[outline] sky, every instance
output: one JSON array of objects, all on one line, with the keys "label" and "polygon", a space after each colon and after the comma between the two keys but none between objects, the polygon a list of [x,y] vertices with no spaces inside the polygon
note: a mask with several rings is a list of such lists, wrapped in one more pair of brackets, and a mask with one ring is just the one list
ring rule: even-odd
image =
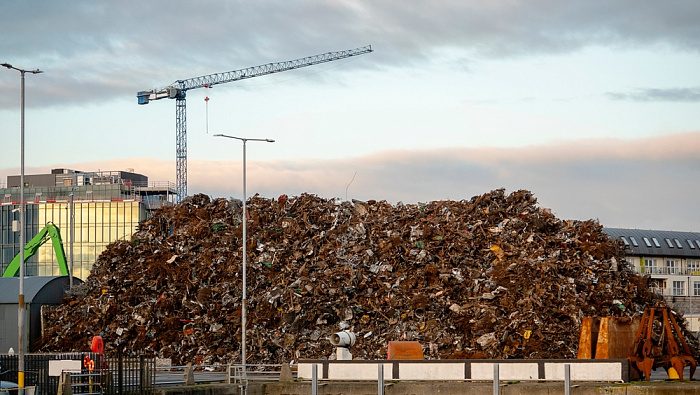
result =
[{"label": "sky", "polygon": [[[0,62],[44,73],[25,76],[25,174],[42,174],[59,167],[88,171],[133,169],[155,181],[175,181],[176,155],[175,100],[165,99],[138,106],[136,92],[165,87],[178,80],[372,45],[373,53],[187,92],[187,138],[188,194],[204,193],[213,197],[242,198],[242,142],[213,136],[218,133],[249,138],[275,139],[275,143],[249,142],[246,147],[246,193],[272,198],[309,193],[328,198],[414,203],[438,200],[467,200],[496,189],[532,191],[540,204],[562,219],[598,220],[603,226],[700,232],[700,119],[697,115],[700,92],[700,2],[635,0],[343,1],[190,1],[172,0],[101,2],[90,1],[0,0]],[[0,186],[21,170],[20,73],[0,67]]]}]

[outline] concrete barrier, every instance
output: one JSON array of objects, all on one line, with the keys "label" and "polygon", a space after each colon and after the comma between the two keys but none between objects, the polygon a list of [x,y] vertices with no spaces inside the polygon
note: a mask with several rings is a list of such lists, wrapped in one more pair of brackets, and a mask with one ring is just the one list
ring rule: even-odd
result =
[{"label": "concrete barrier", "polygon": [[493,381],[494,364],[499,364],[499,377],[501,381],[564,381],[564,365],[570,365],[571,381],[607,382],[629,382],[629,363],[627,359],[605,360],[577,360],[391,360],[359,361],[301,360],[298,364],[298,379],[311,381],[313,364],[317,365],[319,379],[333,381],[378,381],[378,364],[383,364],[384,380],[419,381]]},{"label": "concrete barrier", "polygon": [[[700,395],[700,383],[694,382],[663,382],[632,384],[616,384],[581,382],[571,392],[575,395],[686,395]],[[483,382],[401,382],[392,383],[385,393],[395,395],[435,394],[444,395],[481,395],[493,393],[492,384]],[[522,395],[565,394],[564,382],[501,382],[501,394]],[[248,389],[247,395],[310,395],[310,382],[298,382],[296,383],[268,383],[262,388],[256,388],[252,383]],[[378,393],[376,383],[366,382],[345,383],[341,382],[325,382],[318,393],[325,394],[364,395]]]}]

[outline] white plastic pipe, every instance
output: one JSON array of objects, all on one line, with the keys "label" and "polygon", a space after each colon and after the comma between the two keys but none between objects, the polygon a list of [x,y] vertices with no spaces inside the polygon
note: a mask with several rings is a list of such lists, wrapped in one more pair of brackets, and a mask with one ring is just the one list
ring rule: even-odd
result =
[{"label": "white plastic pipe", "polygon": [[349,347],[355,344],[356,338],[355,333],[348,331],[343,331],[341,332],[337,332],[331,335],[330,340],[331,344],[337,347]]}]

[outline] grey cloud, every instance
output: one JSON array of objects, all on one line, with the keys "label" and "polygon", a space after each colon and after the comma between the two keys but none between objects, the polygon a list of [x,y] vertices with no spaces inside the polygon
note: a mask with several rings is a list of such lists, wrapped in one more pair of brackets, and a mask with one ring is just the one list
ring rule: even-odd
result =
[{"label": "grey cloud", "polygon": [[614,100],[628,101],[645,102],[659,101],[672,102],[700,102],[700,88],[671,88],[667,89],[650,88],[640,89],[630,92],[610,92],[605,95]]},{"label": "grey cloud", "polygon": [[591,0],[562,1],[536,0],[524,2],[442,1],[410,0],[398,2],[312,0],[303,2],[292,2],[280,0],[260,2],[208,0],[193,2],[184,0],[99,2],[80,0],[68,3],[45,0],[0,3],[0,20],[5,36],[0,43],[0,54],[13,63],[50,70],[41,96],[46,104],[76,101],[66,92],[79,91],[100,95],[133,95],[136,90],[169,84],[176,79],[229,70],[372,44],[377,50],[370,62],[354,62],[343,69],[416,65],[428,64],[438,49],[452,48],[466,54],[497,57],[568,52],[592,45],[620,47],[644,47],[662,45],[692,51],[700,50],[700,4],[694,1],[654,2]]}]

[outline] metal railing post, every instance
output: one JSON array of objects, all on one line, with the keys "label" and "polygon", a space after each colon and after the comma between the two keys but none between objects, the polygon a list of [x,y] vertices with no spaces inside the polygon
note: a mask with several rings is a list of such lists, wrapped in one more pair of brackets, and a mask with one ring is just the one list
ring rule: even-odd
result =
[{"label": "metal railing post", "polygon": [[139,357],[139,370],[138,374],[139,380],[139,388],[140,392],[138,393],[143,394],[144,392],[144,361],[145,357],[142,353]]},{"label": "metal railing post", "polygon": [[312,389],[312,395],[318,395],[318,368],[317,364],[313,364],[312,367],[312,386],[311,391]]},{"label": "metal railing post", "polygon": [[381,361],[378,365],[378,395],[384,395],[384,367]]},{"label": "metal railing post", "polygon": [[500,389],[499,368],[499,364],[497,363],[493,365],[494,369],[493,370],[493,394],[496,395],[500,395]]},{"label": "metal railing post", "polygon": [[570,369],[570,364],[565,364],[564,367],[564,373],[565,391],[565,395],[571,395],[571,390]]},{"label": "metal railing post", "polygon": [[124,373],[123,368],[123,354],[121,350],[120,350],[118,354],[118,394],[121,395],[123,394],[123,388],[124,380],[123,373]]}]

